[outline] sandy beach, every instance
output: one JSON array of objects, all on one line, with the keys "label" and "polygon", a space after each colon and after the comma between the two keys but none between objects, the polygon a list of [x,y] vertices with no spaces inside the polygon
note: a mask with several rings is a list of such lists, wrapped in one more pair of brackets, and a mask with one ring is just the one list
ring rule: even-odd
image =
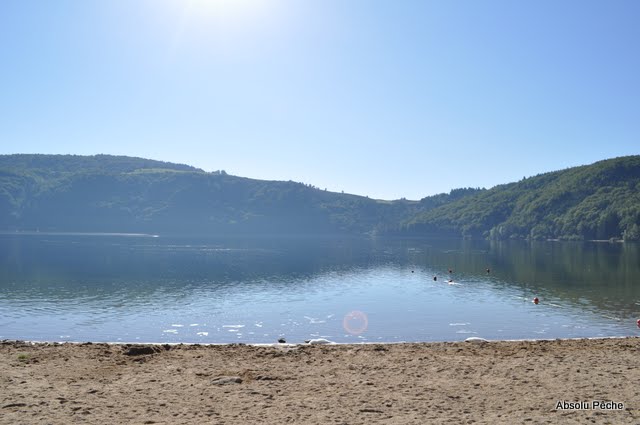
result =
[{"label": "sandy beach", "polygon": [[[310,345],[263,347],[240,345],[135,345],[30,343],[5,341],[0,344],[0,424],[203,424],[324,424],[531,423],[590,423],[607,424],[640,423],[640,338],[470,343],[437,343],[370,345]],[[566,402],[567,409],[558,409],[558,402]]]}]

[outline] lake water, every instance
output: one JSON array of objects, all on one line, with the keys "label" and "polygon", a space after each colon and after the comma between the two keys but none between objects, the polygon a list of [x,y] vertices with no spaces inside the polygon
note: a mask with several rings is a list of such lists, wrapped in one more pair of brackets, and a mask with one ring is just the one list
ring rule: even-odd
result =
[{"label": "lake water", "polygon": [[[640,315],[640,246],[634,244],[535,242],[512,241],[504,242],[446,240],[292,239],[225,240],[109,235],[0,234],[0,339],[67,341],[241,343],[274,343],[280,336],[293,343],[320,337],[341,342],[458,341],[474,336],[490,339],[564,338],[640,335],[636,322]],[[537,306],[531,301],[534,297],[541,299]]]}]

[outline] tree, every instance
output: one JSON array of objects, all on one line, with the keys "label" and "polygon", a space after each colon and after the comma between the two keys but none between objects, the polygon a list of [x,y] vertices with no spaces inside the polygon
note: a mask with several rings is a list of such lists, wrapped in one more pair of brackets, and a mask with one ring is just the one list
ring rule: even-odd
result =
[{"label": "tree", "polygon": [[634,224],[630,226],[627,230],[624,231],[623,235],[623,239],[626,241],[636,241],[640,240],[640,227],[639,225],[634,223]]}]

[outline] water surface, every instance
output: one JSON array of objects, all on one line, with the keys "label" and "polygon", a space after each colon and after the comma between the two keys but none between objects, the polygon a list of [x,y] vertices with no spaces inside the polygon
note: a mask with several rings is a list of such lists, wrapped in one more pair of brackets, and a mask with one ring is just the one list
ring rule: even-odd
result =
[{"label": "water surface", "polygon": [[[220,240],[155,237],[140,235],[37,235],[0,235],[0,339],[67,341],[180,342],[216,343],[220,342],[271,343],[284,336],[289,343],[320,337],[342,342],[454,341],[473,336],[495,339],[590,337],[640,335],[636,320],[640,315],[640,249],[636,244],[434,240],[309,239],[301,238]],[[541,299],[537,306],[531,302],[534,297]]]}]

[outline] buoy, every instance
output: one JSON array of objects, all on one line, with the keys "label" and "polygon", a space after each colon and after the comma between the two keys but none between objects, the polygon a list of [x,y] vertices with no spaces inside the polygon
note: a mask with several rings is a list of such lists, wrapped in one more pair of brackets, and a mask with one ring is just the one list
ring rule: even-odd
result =
[{"label": "buoy", "polygon": [[640,319],[638,319],[637,321],[637,325],[640,329]]},{"label": "buoy", "polygon": [[535,304],[538,304],[539,302],[538,296],[537,298],[536,296],[533,300],[534,305]]},{"label": "buoy", "polygon": [[451,269],[448,270],[449,273],[453,273],[453,270]]},{"label": "buoy", "polygon": [[414,273],[414,270],[412,270],[411,273]]},{"label": "buoy", "polygon": [[433,276],[433,280],[436,281],[437,281],[437,276]]}]

